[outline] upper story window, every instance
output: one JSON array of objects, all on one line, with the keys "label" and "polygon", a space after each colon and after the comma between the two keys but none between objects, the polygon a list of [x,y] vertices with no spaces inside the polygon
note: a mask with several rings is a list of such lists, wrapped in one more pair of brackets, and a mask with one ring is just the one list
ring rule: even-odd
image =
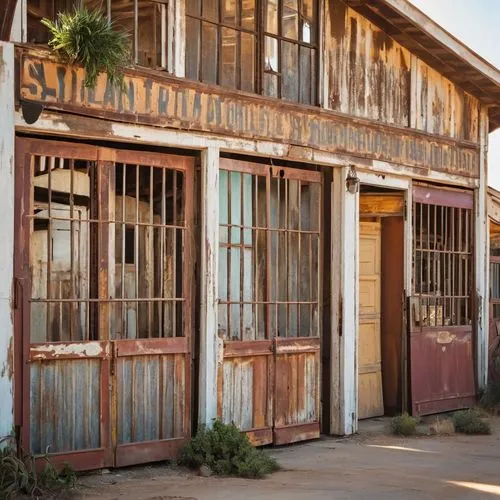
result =
[{"label": "upper story window", "polygon": [[[166,68],[167,32],[167,11],[166,0],[157,1],[147,0],[82,0],[81,4],[89,9],[101,9],[115,24],[118,29],[130,34],[131,52],[135,64],[155,68]],[[39,22],[43,17],[54,19],[58,12],[72,10],[74,6],[80,4],[80,0],[27,0],[27,16],[28,26],[27,41],[33,43],[48,43],[48,30]]]},{"label": "upper story window", "polygon": [[192,79],[307,104],[316,104],[317,17],[317,0],[187,0],[186,9],[186,76]]}]

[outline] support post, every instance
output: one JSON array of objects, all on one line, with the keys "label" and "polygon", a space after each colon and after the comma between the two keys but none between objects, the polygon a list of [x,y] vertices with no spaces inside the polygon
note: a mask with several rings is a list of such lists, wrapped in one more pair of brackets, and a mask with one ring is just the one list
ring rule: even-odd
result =
[{"label": "support post", "polygon": [[0,437],[11,434],[14,424],[14,375],[18,381],[22,375],[14,372],[14,336],[12,316],[13,298],[13,253],[14,231],[14,159],[15,137],[14,114],[14,44],[0,42],[0,107],[3,113],[0,123],[0,212],[2,216],[0,230],[2,237],[2,243],[0,247],[0,391]]},{"label": "support post", "polygon": [[212,419],[217,418],[217,383],[219,358],[218,354],[220,350],[218,334],[218,309],[217,305],[218,293],[217,287],[218,281],[218,235],[219,213],[219,188],[218,184],[219,152],[218,148],[210,146],[202,152],[201,162],[201,293],[200,332],[199,383],[199,424],[211,425]]},{"label": "support post", "polygon": [[488,377],[488,326],[489,316],[488,311],[489,303],[489,247],[487,243],[487,226],[488,222],[487,207],[487,165],[488,143],[488,109],[482,105],[480,113],[480,143],[479,186],[476,191],[475,202],[475,286],[476,304],[477,334],[476,338],[477,344],[476,353],[477,379],[478,387],[480,391],[485,389]]},{"label": "support post", "polygon": [[331,375],[331,410],[330,433],[341,435],[350,435],[357,431],[358,379],[357,358],[358,330],[359,326],[358,287],[359,198],[359,194],[350,194],[346,188],[347,167],[334,168],[332,204],[332,270],[340,270],[332,273],[332,314],[330,371]]}]

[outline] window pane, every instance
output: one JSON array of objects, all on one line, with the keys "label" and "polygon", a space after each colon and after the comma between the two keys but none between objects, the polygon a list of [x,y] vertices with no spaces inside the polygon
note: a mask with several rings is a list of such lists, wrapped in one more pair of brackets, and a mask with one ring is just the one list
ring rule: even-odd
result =
[{"label": "window pane", "polygon": [[282,97],[289,100],[297,101],[299,96],[298,73],[298,45],[291,43],[282,41],[282,60],[281,64],[282,82]]},{"label": "window pane", "polygon": [[300,12],[301,16],[309,20],[311,20],[315,18],[315,14],[314,10],[315,4],[315,0],[302,0],[300,3]]},{"label": "window pane", "polygon": [[[285,5],[283,8],[282,33],[283,37],[294,39],[298,39],[298,14],[297,10],[289,7]],[[285,2],[287,4],[294,2]]]},{"label": "window pane", "polygon": [[221,28],[221,35],[222,44],[221,49],[221,74],[220,85],[231,87],[236,87],[236,70],[237,38],[237,31],[227,28]]},{"label": "window pane", "polygon": [[267,2],[266,17],[266,21],[265,30],[270,33],[274,34],[278,34],[278,0],[268,0]]},{"label": "window pane", "polygon": [[200,16],[201,14],[201,0],[186,0],[186,13],[187,15]]},{"label": "window pane", "polygon": [[[202,0],[202,14],[204,18],[210,20],[214,22],[218,22],[218,0]],[[228,0],[228,2],[233,2],[236,0]]]},{"label": "window pane", "polygon": [[236,0],[223,0],[221,3],[221,23],[232,25],[236,25]]},{"label": "window pane", "polygon": [[138,0],[139,15],[138,24],[139,29],[138,34],[138,63],[143,66],[152,67],[156,67],[161,66],[161,23],[162,9],[161,5],[147,0]]},{"label": "window pane", "polygon": [[312,104],[312,98],[311,87],[314,82],[314,80],[311,69],[312,49],[305,47],[301,46],[299,49],[300,57],[300,102],[306,104]]},{"label": "window pane", "polygon": [[278,97],[278,76],[266,73],[263,79],[263,94],[270,97]]},{"label": "window pane", "polygon": [[199,71],[200,63],[199,57],[200,53],[199,47],[200,43],[200,21],[198,20],[187,17],[186,22],[186,77],[197,81],[200,77]]},{"label": "window pane", "polygon": [[265,71],[270,71],[277,72],[279,71],[278,58],[278,43],[277,39],[269,37],[265,37]]},{"label": "window pane", "polygon": [[251,92],[255,90],[255,36],[241,32],[241,62],[240,67],[241,89],[247,91]]},{"label": "window pane", "polygon": [[208,83],[217,83],[217,64],[215,59],[217,52],[217,28],[213,24],[206,22],[202,22],[202,64],[201,81]]},{"label": "window pane", "polygon": [[245,29],[255,30],[255,0],[242,0],[241,7],[241,27]]}]

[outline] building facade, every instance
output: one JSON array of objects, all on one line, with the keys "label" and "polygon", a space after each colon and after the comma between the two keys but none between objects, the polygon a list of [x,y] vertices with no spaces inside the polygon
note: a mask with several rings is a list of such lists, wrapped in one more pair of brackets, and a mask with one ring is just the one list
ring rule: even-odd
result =
[{"label": "building facade", "polygon": [[24,447],[82,469],[135,464],[174,457],[199,423],[209,424],[215,417],[238,425],[257,444],[281,444],[319,437],[320,432],[342,435],[356,433],[358,419],[407,411],[419,416],[473,405],[487,381],[489,268],[486,158],[489,133],[500,124],[500,73],[405,0],[164,0],[83,1],[90,8],[98,8],[131,36],[132,66],[125,71],[125,89],[117,90],[102,73],[95,88],[85,88],[83,68],[62,63],[46,48],[47,34],[39,20],[72,8],[72,1],[8,0],[2,7],[0,101],[5,112],[0,122],[3,230],[0,289],[0,435],[14,431]]}]

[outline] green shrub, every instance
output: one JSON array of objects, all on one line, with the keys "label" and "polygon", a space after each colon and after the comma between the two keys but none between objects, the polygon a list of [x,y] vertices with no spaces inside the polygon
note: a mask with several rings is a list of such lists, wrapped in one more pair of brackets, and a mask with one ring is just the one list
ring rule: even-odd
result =
[{"label": "green shrub", "polygon": [[107,19],[100,10],[89,10],[82,6],[76,8],[71,12],[59,12],[56,20],[42,19],[42,24],[48,28],[51,36],[48,44],[64,63],[79,63],[87,70],[84,83],[86,87],[95,87],[98,75],[102,72],[107,73],[109,82],[123,88],[123,67],[128,64],[130,58],[129,35],[115,30],[112,22]]},{"label": "green shrub", "polygon": [[407,436],[414,435],[416,432],[417,425],[419,421],[417,418],[411,416],[406,413],[402,413],[404,414],[391,418],[390,423],[390,429],[393,435],[398,435]]},{"label": "green shrub", "polygon": [[214,474],[256,478],[260,478],[279,469],[276,460],[264,452],[255,448],[250,442],[245,434],[240,432],[238,428],[232,424],[228,425],[216,420],[211,428],[202,427],[181,452],[179,463],[195,470],[203,465],[209,467]]},{"label": "green shrub", "polygon": [[455,430],[458,432],[468,434],[491,434],[491,427],[489,422],[481,418],[480,412],[474,409],[468,409],[455,412],[452,417],[455,426]]}]

